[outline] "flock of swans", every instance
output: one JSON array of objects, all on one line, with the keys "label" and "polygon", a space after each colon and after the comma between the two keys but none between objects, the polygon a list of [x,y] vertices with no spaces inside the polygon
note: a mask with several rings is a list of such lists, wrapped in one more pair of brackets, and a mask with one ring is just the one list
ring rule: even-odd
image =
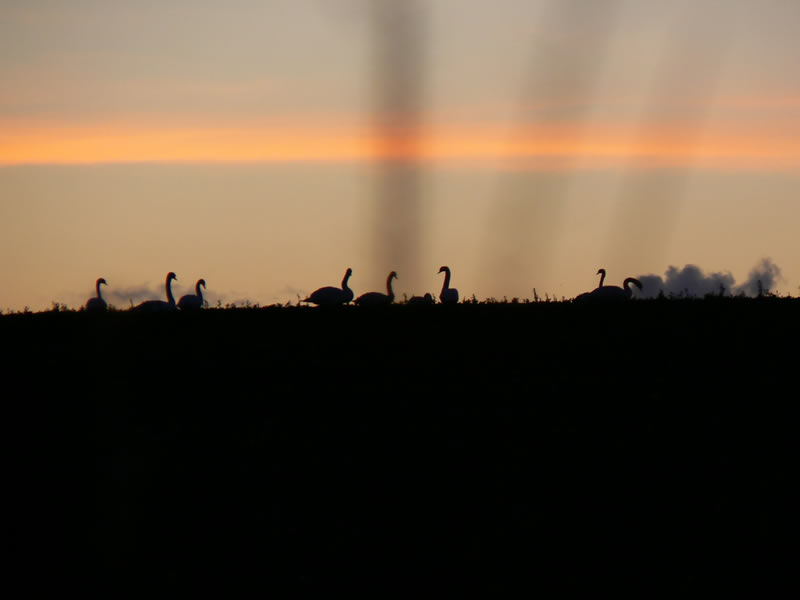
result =
[{"label": "flock of swans", "polygon": [[[204,279],[198,280],[195,287],[195,294],[188,294],[181,297],[176,304],[171,288],[171,282],[178,279],[174,272],[168,272],[165,283],[167,300],[151,300],[143,302],[132,308],[133,311],[149,313],[156,312],[165,312],[179,309],[186,311],[198,310],[205,306],[201,288],[205,288],[206,284]],[[96,280],[96,296],[89,299],[86,304],[86,310],[90,312],[103,312],[107,310],[107,303],[102,297],[100,285],[108,285],[104,278],[100,278]]]},{"label": "flock of swans", "polygon": [[[141,303],[131,309],[135,312],[165,312],[177,310],[194,311],[202,309],[204,305],[203,290],[206,286],[205,279],[200,279],[196,282],[195,293],[182,296],[176,304],[171,287],[172,280],[178,280],[175,272],[168,272],[165,284],[167,300],[149,300]],[[632,296],[631,283],[642,290],[642,283],[634,278],[625,278],[622,288],[615,286],[603,286],[606,274],[605,269],[599,269],[597,274],[601,275],[599,286],[592,291],[580,295],[573,300],[582,303],[627,300]],[[349,267],[345,273],[340,287],[328,286],[317,289],[301,302],[324,307],[342,306],[353,301],[354,294],[347,284],[353,272]],[[399,277],[395,271],[390,271],[386,281],[386,294],[379,292],[369,292],[357,297],[354,301],[356,305],[366,307],[384,306],[394,303],[395,297],[391,282]],[[450,287],[451,273],[449,266],[441,266],[438,273],[444,273],[445,277],[439,300],[441,304],[449,305],[459,303],[459,294],[457,289]],[[104,278],[96,279],[96,296],[88,299],[85,309],[90,312],[103,312],[107,310],[107,304],[101,294],[101,285],[108,285]],[[429,292],[422,296],[413,296],[406,303],[412,305],[434,304],[435,300]]]}]

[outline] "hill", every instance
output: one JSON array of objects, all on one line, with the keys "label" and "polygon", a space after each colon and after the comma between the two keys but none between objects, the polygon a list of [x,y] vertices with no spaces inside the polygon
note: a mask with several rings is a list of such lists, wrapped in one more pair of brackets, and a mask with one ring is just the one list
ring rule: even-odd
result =
[{"label": "hill", "polygon": [[621,305],[585,306],[554,302],[415,307],[395,306],[383,310],[288,308],[209,310],[196,314],[161,314],[55,312],[0,316],[7,427],[18,518],[10,532],[20,566],[57,564],[70,553],[81,556],[93,583],[127,580],[157,585],[256,583],[265,590],[419,590],[479,589],[502,593],[521,583],[536,589],[555,584],[564,590],[622,582],[640,589],[694,589],[702,581],[744,582],[767,555],[774,575],[789,565],[776,547],[788,538],[786,524],[793,509],[789,495],[797,464],[797,378],[800,301],[786,298],[635,301]]}]

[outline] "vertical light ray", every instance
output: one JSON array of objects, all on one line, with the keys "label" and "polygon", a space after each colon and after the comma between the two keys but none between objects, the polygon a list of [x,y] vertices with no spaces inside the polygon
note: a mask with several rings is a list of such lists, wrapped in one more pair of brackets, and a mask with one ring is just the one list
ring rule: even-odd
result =
[{"label": "vertical light ray", "polygon": [[423,83],[426,66],[426,16],[419,0],[378,0],[371,5],[374,63],[375,124],[374,130],[377,147],[375,173],[372,280],[382,280],[390,270],[399,271],[404,289],[418,282],[420,247],[423,237],[423,220],[422,216],[423,184],[419,153],[419,146],[424,108]]},{"label": "vertical light ray", "polygon": [[[667,117],[678,123],[691,146],[698,143],[713,103],[714,92],[724,59],[725,49],[732,39],[739,3],[720,3],[718,14],[700,16],[698,6],[692,2],[682,2],[677,8],[679,12],[669,37],[670,46],[664,49],[657,76],[648,95],[647,109],[640,123],[640,137],[648,135],[647,131]],[[605,263],[623,268],[632,268],[631,257],[635,255],[637,262],[649,264],[656,270],[666,261],[692,168],[678,168],[657,173],[644,169],[630,168],[622,184],[605,253]],[[709,21],[714,23],[713,31],[709,31]]]},{"label": "vertical light ray", "polygon": [[[539,120],[551,122],[562,120],[573,124],[578,132],[585,126],[599,72],[607,55],[607,48],[616,20],[618,0],[587,2],[572,0],[559,0],[547,3],[541,16],[529,66],[524,76],[515,125],[518,131],[524,132],[528,123]],[[547,163],[557,162],[555,168],[542,171],[537,169],[513,171],[505,175],[500,184],[487,224],[485,277],[490,280],[493,288],[508,288],[509,279],[528,281],[527,292],[538,282],[547,281],[553,262],[554,247],[559,234],[563,204],[571,179],[569,172],[573,165],[574,157],[553,157]],[[512,142],[518,134],[514,130],[509,137]]]}]

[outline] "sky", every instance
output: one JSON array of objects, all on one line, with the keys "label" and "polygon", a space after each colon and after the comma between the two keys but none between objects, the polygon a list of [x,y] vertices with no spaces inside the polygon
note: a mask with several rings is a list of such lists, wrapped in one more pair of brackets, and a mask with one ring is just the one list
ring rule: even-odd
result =
[{"label": "sky", "polygon": [[799,4],[794,0],[594,0],[318,0],[125,2],[121,0],[0,0],[0,310],[43,309],[56,302],[78,307],[87,301],[99,276],[109,281],[105,294],[116,307],[162,296],[165,273],[177,272],[176,294],[187,293],[202,276],[211,302],[285,303],[325,285],[337,285],[350,266],[355,294],[383,289],[388,271],[398,271],[397,296],[439,291],[439,266],[449,265],[462,297],[567,297],[595,288],[600,266],[608,270],[607,284],[619,284],[627,276],[647,276],[648,287],[720,283],[744,291],[755,274],[780,293],[800,296],[800,71]]}]

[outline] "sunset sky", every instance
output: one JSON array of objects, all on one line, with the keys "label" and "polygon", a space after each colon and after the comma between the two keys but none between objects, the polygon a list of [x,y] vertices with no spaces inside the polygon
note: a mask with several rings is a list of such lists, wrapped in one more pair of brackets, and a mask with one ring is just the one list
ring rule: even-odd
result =
[{"label": "sunset sky", "polygon": [[348,266],[355,294],[382,289],[387,272],[398,271],[398,295],[439,291],[439,266],[448,264],[462,297],[572,296],[595,287],[597,268],[607,268],[609,284],[694,263],[706,273],[729,273],[741,285],[765,257],[780,268],[775,290],[800,295],[800,5],[796,0],[495,0],[278,0],[244,1],[0,0],[0,310],[42,309],[57,301],[77,308],[92,294],[96,277],[108,280],[107,298],[118,307],[162,296],[165,273],[177,272],[176,294],[186,293],[203,276],[211,302],[286,302],[324,285],[337,285]]}]

